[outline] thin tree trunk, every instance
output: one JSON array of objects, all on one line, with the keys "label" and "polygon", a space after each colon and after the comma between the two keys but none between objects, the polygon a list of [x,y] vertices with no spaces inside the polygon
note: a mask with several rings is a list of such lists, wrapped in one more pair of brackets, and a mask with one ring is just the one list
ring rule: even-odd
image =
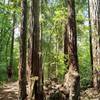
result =
[{"label": "thin tree trunk", "polygon": [[16,20],[15,16],[15,12],[13,12],[13,26],[11,39],[11,43],[10,56],[10,61],[9,65],[7,69],[8,77],[8,79],[12,79],[13,75],[13,56],[14,44],[14,33]]},{"label": "thin tree trunk", "polygon": [[19,73],[19,100],[26,100],[27,99],[26,84],[27,83],[26,80],[26,41],[27,27],[27,0],[22,0],[21,4],[22,8],[22,16],[21,25],[20,40],[20,58]]},{"label": "thin tree trunk", "polygon": [[90,29],[89,30],[89,35],[90,47],[90,61],[92,72],[92,76],[91,80],[92,78],[91,82],[91,86],[93,86],[93,53],[92,48],[93,50],[92,45],[92,30],[90,17],[90,6],[89,8],[90,4],[89,6],[89,0],[88,1],[88,12],[89,24]]},{"label": "thin tree trunk", "polygon": [[13,14],[13,30],[12,35],[11,46],[10,59],[10,64],[12,67],[13,63],[13,55],[14,43],[14,36],[15,24],[16,19],[15,16],[15,11]]},{"label": "thin tree trunk", "polygon": [[66,67],[67,65],[67,68],[69,68],[68,65],[68,36],[67,29],[67,25],[65,25],[64,40],[64,62]]}]

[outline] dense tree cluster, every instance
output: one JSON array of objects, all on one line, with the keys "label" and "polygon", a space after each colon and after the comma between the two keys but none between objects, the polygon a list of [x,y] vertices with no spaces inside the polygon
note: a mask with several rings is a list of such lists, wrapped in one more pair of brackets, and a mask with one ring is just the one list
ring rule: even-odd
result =
[{"label": "dense tree cluster", "polygon": [[19,100],[76,100],[80,100],[80,95],[81,89],[89,87],[95,88],[96,92],[100,93],[100,1],[98,0],[57,0],[30,0],[32,1],[26,0],[2,0],[0,3],[0,82],[18,80],[19,82]]}]

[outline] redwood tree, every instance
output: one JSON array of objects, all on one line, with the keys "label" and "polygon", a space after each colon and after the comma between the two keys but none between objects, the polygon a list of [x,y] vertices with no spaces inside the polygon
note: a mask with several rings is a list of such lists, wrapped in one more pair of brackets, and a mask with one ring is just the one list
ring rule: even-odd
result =
[{"label": "redwood tree", "polygon": [[41,78],[42,74],[42,70],[41,55],[40,40],[40,24],[39,20],[40,8],[40,0],[31,0],[30,15],[30,41],[29,39],[30,43],[29,41],[30,45],[29,52],[30,58],[28,59],[30,59],[29,63],[31,72],[30,70],[30,79],[35,78],[37,75],[38,79],[39,80],[36,80],[34,85],[33,90],[35,94],[35,100],[43,100],[43,93],[42,95],[43,89],[42,85],[43,80],[42,82],[42,76]]},{"label": "redwood tree", "polygon": [[68,58],[69,62],[69,70],[67,74],[65,76],[65,80],[64,85],[66,93],[69,95],[69,100],[78,100],[79,98],[80,84],[79,69],[78,63],[77,50],[77,36],[76,25],[75,10],[75,0],[69,0],[67,1],[68,9],[68,22],[67,26],[68,38],[68,50],[69,60]]},{"label": "redwood tree", "polygon": [[92,51],[93,55],[93,85],[95,89],[100,90],[100,0],[94,0],[96,1],[92,0],[89,0],[90,14],[91,23],[92,31],[91,29],[92,35],[91,34],[92,38],[92,47],[93,53]]},{"label": "redwood tree", "polygon": [[27,99],[26,84],[26,40],[27,26],[27,0],[23,0],[21,1],[22,13],[21,25],[20,36],[20,58],[19,73],[19,100],[26,100]]},{"label": "redwood tree", "polygon": [[92,43],[92,30],[90,17],[90,6],[89,8],[90,4],[89,6],[89,0],[88,1],[88,12],[89,24],[89,36],[90,48],[90,60],[92,72],[91,82],[91,86],[93,86],[93,53],[92,46],[93,48]]}]

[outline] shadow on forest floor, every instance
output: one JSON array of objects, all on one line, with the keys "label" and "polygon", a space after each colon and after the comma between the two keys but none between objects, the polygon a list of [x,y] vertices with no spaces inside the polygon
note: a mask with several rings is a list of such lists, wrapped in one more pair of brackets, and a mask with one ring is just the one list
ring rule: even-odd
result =
[{"label": "shadow on forest floor", "polygon": [[[0,86],[0,100],[18,100],[18,82],[10,82],[8,83],[7,83],[2,86]],[[97,93],[93,88],[89,88],[86,90],[81,92],[81,100],[100,100],[100,93]]]}]

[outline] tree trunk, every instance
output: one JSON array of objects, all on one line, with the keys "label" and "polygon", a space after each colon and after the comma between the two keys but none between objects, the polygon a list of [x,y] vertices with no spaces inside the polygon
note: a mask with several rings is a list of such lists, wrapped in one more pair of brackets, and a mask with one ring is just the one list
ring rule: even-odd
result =
[{"label": "tree trunk", "polygon": [[[68,66],[68,37],[67,26],[67,22],[65,25],[64,38],[64,60],[65,66]],[[66,4],[63,6],[67,7],[67,0],[64,0],[64,4]]]},{"label": "tree trunk", "polygon": [[66,95],[69,95],[69,100],[79,100],[79,98],[80,92],[79,94],[80,88],[80,84],[79,69],[78,64],[77,49],[77,40],[76,25],[75,10],[75,1],[73,0],[69,0],[67,1],[68,5],[68,24],[67,28],[68,32],[68,50],[69,60],[68,58],[69,62],[69,70],[67,74],[65,76],[64,88],[65,87],[67,93],[69,93]]},{"label": "tree trunk", "polygon": [[27,0],[22,0],[21,4],[22,8],[22,16],[21,25],[20,40],[20,58],[19,73],[19,100],[27,100],[26,84],[27,83],[26,80],[26,41],[27,27]]},{"label": "tree trunk", "polygon": [[[35,96],[35,100],[43,100],[43,92],[42,94],[43,90],[42,77],[41,78],[42,70],[42,64],[41,60],[42,62],[41,54],[40,39],[40,24],[39,20],[40,6],[40,0],[31,0],[31,10],[30,8],[31,12],[30,10],[31,14],[31,21],[30,23],[31,27],[30,25],[31,30],[30,28],[31,33],[30,34],[32,37],[31,41],[32,45],[31,46],[33,47],[29,48],[32,50],[30,50],[31,54],[30,52],[31,56],[30,63],[31,70],[31,74],[30,78],[31,76],[30,80],[31,79],[37,76],[38,78],[39,79],[35,81],[34,87],[32,92],[34,92]],[[31,83],[29,84],[32,84],[32,80]]]},{"label": "tree trunk", "polygon": [[95,0],[89,0],[90,12],[91,23],[92,31],[92,46],[93,50],[92,48],[93,52],[93,85],[96,90],[97,88],[97,91],[100,90],[100,26],[99,28],[100,24],[100,1],[99,0],[93,1]]},{"label": "tree trunk", "polygon": [[91,77],[92,75],[91,80],[91,86],[93,86],[93,57],[92,44],[92,30],[90,17],[90,13],[89,0],[88,1],[88,12],[89,24],[89,36],[90,48],[90,61],[92,73]]},{"label": "tree trunk", "polygon": [[11,39],[11,43],[10,56],[10,61],[9,65],[7,69],[8,79],[12,79],[13,73],[13,56],[14,44],[14,33],[16,20],[15,16],[15,12],[13,12],[13,26]]},{"label": "tree trunk", "polygon": [[68,69],[68,36],[67,29],[67,25],[65,26],[64,39],[64,59],[65,67],[66,65]]}]

